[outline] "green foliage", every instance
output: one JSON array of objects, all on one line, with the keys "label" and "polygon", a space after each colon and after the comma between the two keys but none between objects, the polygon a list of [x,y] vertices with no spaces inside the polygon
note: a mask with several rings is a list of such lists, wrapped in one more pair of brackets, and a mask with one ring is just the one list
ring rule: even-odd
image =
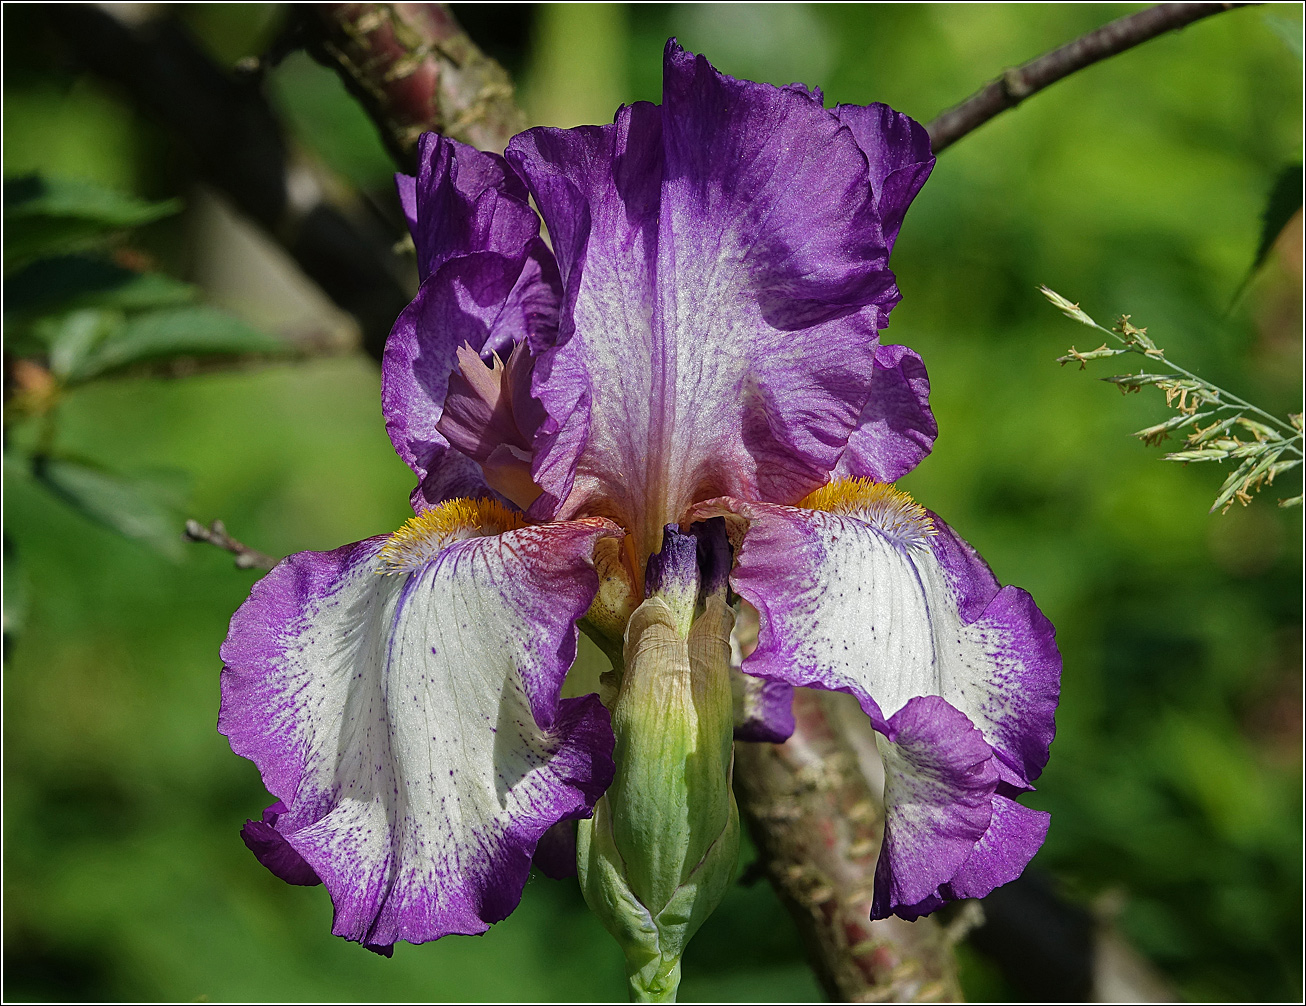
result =
[{"label": "green foliage", "polygon": [[183,546],[179,528],[189,480],[187,472],[176,470],[159,471],[130,476],[110,472],[93,462],[67,457],[36,456],[33,461],[33,474],[40,483],[86,517],[129,538],[144,542],[170,559],[181,559]]},{"label": "green foliage", "polygon": [[227,313],[200,305],[143,312],[130,316],[118,311],[87,309],[49,320],[49,325],[38,326],[50,348],[51,371],[71,385],[138,363],[182,357],[284,353],[284,343],[250,327]]},{"label": "green foliage", "polygon": [[94,244],[119,231],[153,222],[180,210],[180,201],[148,202],[81,179],[30,175],[3,181],[5,271],[35,259]]},{"label": "green foliage", "polygon": [[1302,208],[1302,193],[1303,177],[1302,164],[1298,162],[1287,165],[1280,171],[1268,196],[1262,217],[1261,235],[1252,267],[1253,271],[1260,268],[1272,248],[1290,221]]},{"label": "green foliage", "polygon": [[136,310],[187,303],[196,298],[195,287],[159,273],[143,273],[117,265],[108,260],[81,255],[69,255],[46,258],[28,264],[10,277],[6,285],[5,310],[11,319],[94,306],[123,310]]},{"label": "green foliage", "polygon": [[27,450],[34,480],[85,517],[176,560],[183,554],[179,532],[187,473],[170,471],[132,475],[116,472],[101,463],[60,453],[56,448],[60,402],[70,390],[132,366],[203,358],[285,354],[285,344],[224,313],[196,303],[197,289],[163,274],[127,268],[102,255],[63,254],[68,248],[107,244],[129,230],[176,213],[180,201],[150,202],[83,180],[32,175],[4,183],[5,265],[20,264],[6,280],[5,317],[7,355],[15,358],[16,389],[6,397],[5,429],[34,420],[40,427],[34,439],[18,436],[18,443]]}]

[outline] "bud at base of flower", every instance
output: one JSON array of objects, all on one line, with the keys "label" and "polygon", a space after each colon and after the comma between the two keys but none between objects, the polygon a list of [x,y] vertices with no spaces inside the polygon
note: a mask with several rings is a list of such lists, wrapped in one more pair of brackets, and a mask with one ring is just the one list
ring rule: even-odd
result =
[{"label": "bud at base of flower", "polygon": [[625,669],[613,710],[616,775],[590,821],[581,821],[578,833],[578,873],[587,902],[624,950],[632,1000],[652,1002],[674,1001],[684,946],[723,897],[733,878],[739,839],[738,812],[731,788],[733,705],[729,675],[729,637],[735,616],[725,602],[724,582],[703,600],[698,595],[699,572],[693,537],[669,530],[660,575],[649,578],[653,593],[632,614],[625,635]]}]

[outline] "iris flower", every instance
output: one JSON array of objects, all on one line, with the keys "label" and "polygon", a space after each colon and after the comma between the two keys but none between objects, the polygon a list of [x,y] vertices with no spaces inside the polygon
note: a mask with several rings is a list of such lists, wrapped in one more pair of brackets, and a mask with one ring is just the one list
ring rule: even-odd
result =
[{"label": "iris flower", "polygon": [[[663,103],[622,106],[611,125],[522,132],[500,157],[430,134],[422,138],[419,175],[397,178],[422,277],[420,291],[396,323],[383,362],[383,410],[394,447],[418,476],[413,517],[401,530],[329,551],[295,554],[262,579],[234,617],[223,651],[221,729],[237,753],[254,760],[276,802],[243,836],[266,867],[291,883],[325,883],[335,908],[334,933],[376,949],[483,931],[518,904],[534,856],[549,870],[557,824],[594,815],[586,842],[623,841],[618,791],[638,790],[635,742],[620,741],[631,660],[642,661],[652,686],[720,664],[734,611],[748,604],[759,614],[758,646],[741,664],[753,701],[741,736],[781,740],[790,730],[792,685],[851,693],[874,725],[885,767],[885,835],[876,874],[874,916],[919,917],[951,898],[979,897],[1018,876],[1044,839],[1048,816],[1017,803],[1047,762],[1061,669],[1052,627],[1025,592],[998,583],[980,556],[937,517],[891,485],[927,455],[936,433],[924,367],[912,350],[878,341],[899,294],[887,261],[907,208],[934,166],[925,129],[885,105],[824,107],[820,92],[734,80],[671,41],[665,52]],[[614,695],[561,698],[562,683],[577,653],[578,623],[625,669]],[[653,756],[702,705],[658,698]],[[722,754],[728,792],[730,722],[705,734],[707,715],[686,744]],[[707,643],[685,628],[715,618]]]}]

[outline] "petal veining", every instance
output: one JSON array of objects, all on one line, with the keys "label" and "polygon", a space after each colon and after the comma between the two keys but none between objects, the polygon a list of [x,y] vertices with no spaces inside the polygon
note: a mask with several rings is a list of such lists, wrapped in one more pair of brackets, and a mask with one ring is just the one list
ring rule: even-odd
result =
[{"label": "petal veining", "polygon": [[[618,532],[603,520],[586,520],[453,540],[426,562],[379,576],[390,535],[329,552],[293,555],[257,584],[235,617],[224,649],[223,702],[219,725],[237,752],[257,762],[269,790],[288,808],[268,824],[327,886],[335,907],[334,933],[374,946],[430,940],[451,932],[479,933],[516,907],[538,838],[559,820],[586,815],[611,780],[613,740],[608,715],[595,697],[559,700],[561,681],[576,652],[576,621],[589,605],[598,584],[590,560],[595,540]],[[274,850],[270,835],[255,835]]]},{"label": "petal veining", "polygon": [[[918,507],[920,512],[860,509],[856,492],[849,492],[839,513],[720,500],[697,508],[699,516],[732,511],[748,521],[731,583],[737,592],[758,608],[762,621],[758,648],[743,666],[749,673],[793,684],[843,690],[855,693],[878,727],[916,696],[940,695],[979,728],[996,753],[1003,782],[1027,790],[1046,764],[1059,688],[1060,661],[1052,627],[1023,590],[997,586],[987,565],[936,516]],[[884,503],[888,498],[864,482],[866,493]],[[920,515],[927,515],[932,533],[921,533]]]},{"label": "petal veining", "polygon": [[678,521],[693,502],[724,493],[791,503],[823,482],[835,466],[869,396],[877,337],[897,296],[866,157],[849,128],[802,88],[780,88],[728,78],[672,42],[666,50],[664,104],[623,107],[612,126],[531,130],[513,139],[506,156],[527,181],[550,231],[565,290],[557,346],[546,353],[537,370],[536,391],[556,425],[537,460],[535,477],[563,516],[593,512],[610,516],[631,530],[643,557],[658,549],[664,524]]}]

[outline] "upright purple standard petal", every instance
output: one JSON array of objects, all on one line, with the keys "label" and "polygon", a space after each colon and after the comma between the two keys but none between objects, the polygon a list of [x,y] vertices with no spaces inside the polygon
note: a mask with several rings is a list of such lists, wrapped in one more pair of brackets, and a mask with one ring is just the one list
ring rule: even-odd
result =
[{"label": "upright purple standard petal", "polygon": [[538,236],[538,218],[529,205],[524,185],[499,155],[488,153],[433,133],[425,133],[419,141],[419,176],[396,175],[396,186],[416,247],[419,277],[423,281],[448,260],[473,252],[487,251],[518,259],[531,240]]},{"label": "upright purple standard petal", "polygon": [[553,420],[537,448],[535,478],[559,516],[600,512],[629,528],[643,557],[658,549],[664,524],[678,522],[693,501],[724,493],[790,503],[823,482],[838,460],[870,394],[877,335],[897,297],[868,160],[850,130],[806,91],[733,80],[671,42],[666,50],[664,105],[623,107],[612,126],[564,130],[534,129],[513,139],[506,157],[525,176],[552,236],[564,290],[557,348],[543,353],[534,388]]},{"label": "upright purple standard petal", "polygon": [[904,345],[882,345],[877,348],[870,396],[833,474],[837,477],[864,477],[879,482],[892,482],[911,471],[931,450],[939,430],[929,405],[929,380],[920,357]]},{"label": "upright purple standard petal", "polygon": [[460,347],[467,345],[489,363],[495,352],[506,359],[515,344],[527,340],[548,345],[556,332],[559,290],[554,259],[539,236],[539,219],[529,204],[525,186],[501,158],[430,133],[422,138],[418,179],[398,176],[400,199],[413,231],[422,285],[416,298],[400,316],[387,343],[383,361],[382,408],[394,448],[420,478],[412,503],[419,511],[453,497],[491,495],[479,464],[455,450],[437,429]]},{"label": "upright purple standard petal", "polygon": [[276,851],[271,829],[289,846],[270,867],[284,877],[290,851],[327,886],[335,906],[334,933],[373,946],[427,941],[449,933],[480,933],[517,905],[536,843],[559,820],[587,815],[612,778],[612,735],[607,712],[594,696],[560,701],[561,681],[576,652],[576,625],[598,586],[590,561],[595,541],[616,531],[602,520],[586,520],[452,541],[427,559],[418,547],[407,566],[386,552],[390,538],[375,538],[331,552],[292,555],[259,583],[234,618],[224,650],[223,701],[219,724],[236,752],[256,761],[267,787],[288,809],[255,828],[259,850]]},{"label": "upright purple standard petal", "polygon": [[874,103],[868,106],[838,105],[833,112],[850,129],[869,162],[870,180],[876,199],[876,204],[887,246],[892,249],[907,209],[931,172],[935,162],[927,130],[914,120],[882,103]]}]

